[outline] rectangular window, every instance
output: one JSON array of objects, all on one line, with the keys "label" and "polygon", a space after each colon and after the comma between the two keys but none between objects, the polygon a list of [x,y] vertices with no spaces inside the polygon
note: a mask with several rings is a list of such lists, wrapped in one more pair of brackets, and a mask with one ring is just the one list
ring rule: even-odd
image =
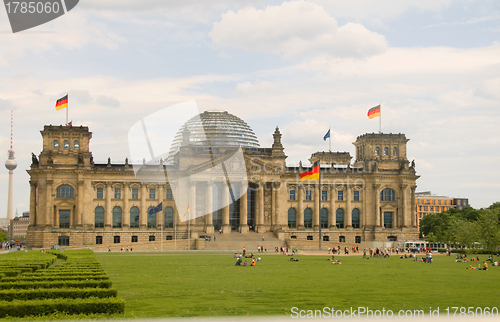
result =
[{"label": "rectangular window", "polygon": [[313,236],[307,236],[307,240],[313,240]]},{"label": "rectangular window", "polygon": [[71,211],[69,210],[59,210],[59,227],[62,228],[69,228],[70,226],[70,221]]},{"label": "rectangular window", "polygon": [[154,188],[150,188],[152,189],[149,189],[149,199],[156,199],[155,194],[156,196],[156,190]]},{"label": "rectangular window", "polygon": [[97,188],[97,194],[96,198],[99,199],[103,199],[103,188]]},{"label": "rectangular window", "polygon": [[290,190],[289,195],[290,200],[292,201],[296,200],[295,197],[295,190]]},{"label": "rectangular window", "polygon": [[117,244],[118,243],[119,245],[120,241],[120,236],[114,236],[114,243]]},{"label": "rectangular window", "polygon": [[359,191],[353,191],[353,200],[355,201],[359,201]]},{"label": "rectangular window", "polygon": [[323,236],[323,241],[329,241],[329,236]]},{"label": "rectangular window", "polygon": [[343,201],[343,191],[338,191],[338,201]]},{"label": "rectangular window", "polygon": [[169,235],[167,235],[166,238],[166,240],[173,240],[173,236]]},{"label": "rectangular window", "polygon": [[357,244],[361,243],[361,236],[355,236],[355,243],[359,243]]},{"label": "rectangular window", "polygon": [[153,235],[149,236],[149,241],[155,241],[155,237],[156,236]]},{"label": "rectangular window", "polygon": [[134,242],[132,243],[137,242],[138,242],[138,236],[132,236],[131,238],[131,242]]},{"label": "rectangular window", "polygon": [[326,201],[328,200],[327,197],[328,191],[324,190],[322,192],[322,201]]},{"label": "rectangular window", "polygon": [[384,227],[387,228],[393,228],[392,225],[393,213],[391,212],[384,212],[383,216],[384,218]]},{"label": "rectangular window", "polygon": [[96,236],[96,246],[98,244],[102,244],[103,243],[102,238],[102,236]]},{"label": "rectangular window", "polygon": [[344,241],[345,243],[345,236],[339,236],[339,242],[343,243]]},{"label": "rectangular window", "polygon": [[139,199],[138,194],[138,190],[137,188],[133,188],[132,191],[132,199]]},{"label": "rectangular window", "polygon": [[115,188],[114,199],[121,199],[121,188]]},{"label": "rectangular window", "polygon": [[312,197],[311,190],[306,190],[306,200],[312,200]]},{"label": "rectangular window", "polygon": [[169,200],[173,198],[172,195],[172,189],[166,189],[166,199],[170,199]]}]

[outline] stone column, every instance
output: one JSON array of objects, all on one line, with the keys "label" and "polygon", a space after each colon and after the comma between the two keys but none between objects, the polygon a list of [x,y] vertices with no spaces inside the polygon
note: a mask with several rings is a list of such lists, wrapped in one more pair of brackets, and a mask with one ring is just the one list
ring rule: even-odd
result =
[{"label": "stone column", "polygon": [[36,200],[36,183],[32,181],[30,181],[30,210],[29,225],[32,226],[36,226],[37,213]]},{"label": "stone column", "polygon": [[77,198],[78,202],[77,203],[76,212],[74,215],[75,221],[73,221],[73,225],[78,229],[82,229],[83,205],[84,201],[83,186],[84,185],[83,176],[79,176],[78,184],[77,188],[78,190],[78,194]]},{"label": "stone column", "polygon": [[[156,227],[161,230],[161,227],[164,227],[165,220],[164,219],[164,213],[163,208],[164,210],[164,206],[162,203],[162,211],[157,212],[156,215]],[[163,200],[165,197],[165,193],[163,187],[163,185],[159,184],[158,187],[158,194],[157,201],[158,201],[157,205],[163,202]]]},{"label": "stone column", "polygon": [[141,230],[143,230],[147,228],[147,221],[148,217],[146,204],[147,188],[145,183],[141,184],[140,199],[140,205],[139,222],[139,226]]},{"label": "stone column", "polygon": [[313,197],[314,202],[313,213],[312,223],[312,227],[314,230],[318,230],[319,228],[320,221],[319,216],[320,212],[319,205],[319,199],[321,196],[320,192],[318,191],[322,188],[320,187],[316,188],[318,189],[314,189],[314,199]]},{"label": "stone column", "polygon": [[205,205],[207,214],[205,217],[205,232],[209,234],[214,233],[213,218],[213,182],[209,181],[206,184],[206,196]]},{"label": "stone column", "polygon": [[123,190],[123,197],[124,203],[123,201],[122,220],[122,228],[128,229],[130,226],[130,216],[129,201],[130,197],[129,196],[129,192],[130,188],[129,183],[124,183]]},{"label": "stone column", "polygon": [[259,181],[259,189],[257,193],[258,205],[259,212],[258,210],[257,227],[257,232],[265,232],[264,211],[265,213],[264,204],[265,184],[267,184],[263,181]]},{"label": "stone column", "polygon": [[196,186],[197,182],[191,182],[190,185],[189,199],[190,211],[188,215],[189,215],[191,219],[189,221],[190,228],[192,231],[194,227],[193,227],[196,223],[197,210],[196,203]]},{"label": "stone column", "polygon": [[[244,182],[240,183],[240,189],[245,189],[239,193],[243,196],[240,199],[240,224],[239,229],[240,233],[245,233],[245,234],[249,232],[249,229],[247,219],[248,208],[247,201],[248,196],[247,191],[247,182]],[[243,192],[243,194],[241,194],[241,192]]]},{"label": "stone column", "polygon": [[231,233],[231,227],[229,224],[229,203],[231,202],[230,197],[229,191],[229,187],[226,181],[224,181],[222,185],[222,205],[227,205],[222,208],[222,232],[225,233]]},{"label": "stone column", "polygon": [[335,187],[336,186],[332,185],[330,187],[330,200],[329,219],[329,225],[330,229],[335,229],[336,227],[336,213],[335,204],[336,196],[335,191],[336,193]]},{"label": "stone column", "polygon": [[412,227],[416,227],[417,225],[417,217],[415,200],[415,196],[416,186],[412,186],[411,191],[411,225]]},{"label": "stone column", "polygon": [[273,200],[274,206],[273,208],[275,212],[273,222],[273,229],[281,229],[282,222],[280,219],[280,208],[279,197],[280,193],[281,183],[277,182],[273,182],[273,186],[274,196]]},{"label": "stone column", "polygon": [[111,199],[112,191],[110,182],[106,182],[106,193],[105,206],[104,225],[104,229],[110,229],[112,226],[112,218]]},{"label": "stone column", "polygon": [[300,183],[297,185],[298,193],[298,202],[297,221],[297,229],[304,229],[304,208],[303,204],[304,196],[304,188]]},{"label": "stone column", "polygon": [[[93,202],[84,202],[83,206],[83,210],[82,223],[85,230],[91,230],[95,229],[95,210]],[[89,175],[84,176],[84,182],[83,191],[84,195],[90,195],[90,200],[93,200],[95,197],[95,193],[92,187],[92,183]]]},{"label": "stone column", "polygon": [[399,218],[400,221],[398,223],[400,227],[406,227],[407,225],[406,219],[407,211],[407,200],[406,196],[407,190],[407,184],[401,184],[401,204],[402,202],[401,209],[401,215]]},{"label": "stone column", "polygon": [[375,200],[375,207],[374,211],[375,217],[375,225],[376,227],[380,227],[381,225],[381,220],[380,215],[381,217],[380,210],[380,197],[379,190],[380,184],[374,184],[373,187],[373,193]]},{"label": "stone column", "polygon": [[345,228],[352,228],[352,209],[351,205],[352,193],[352,185],[351,187],[348,183],[346,186],[345,192],[346,190],[346,205],[345,224]]},{"label": "stone column", "polygon": [[46,215],[45,222],[47,226],[51,226],[54,227],[55,225],[55,219],[54,217],[58,218],[57,214],[54,214],[53,202],[54,198],[53,197],[52,188],[53,180],[47,178],[46,183]]}]

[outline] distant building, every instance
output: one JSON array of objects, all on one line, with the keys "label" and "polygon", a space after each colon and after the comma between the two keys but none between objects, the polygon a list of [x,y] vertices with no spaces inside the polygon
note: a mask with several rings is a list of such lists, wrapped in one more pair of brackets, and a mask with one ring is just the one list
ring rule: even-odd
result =
[{"label": "distant building", "polygon": [[9,222],[7,218],[0,218],[0,228],[7,228],[9,224]]},{"label": "distant building", "polygon": [[466,208],[464,207],[469,207],[468,199],[466,198],[453,198],[453,204],[456,208],[461,209]]},{"label": "distant building", "polygon": [[16,238],[21,238],[25,239],[27,236],[27,232],[29,224],[29,212],[23,212],[23,213],[22,217],[16,217],[10,221],[10,239],[13,240],[18,239]]},{"label": "distant building", "polygon": [[468,199],[464,198],[455,198],[443,196],[432,195],[430,191],[426,191],[424,192],[416,192],[415,196],[415,200],[417,208],[417,218],[418,224],[425,215],[439,213],[448,210],[452,208],[462,209],[469,206]]}]

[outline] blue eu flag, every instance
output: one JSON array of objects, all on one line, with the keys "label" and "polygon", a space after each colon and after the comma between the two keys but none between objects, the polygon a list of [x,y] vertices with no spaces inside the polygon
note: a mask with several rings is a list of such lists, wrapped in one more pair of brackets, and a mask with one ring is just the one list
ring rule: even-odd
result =
[{"label": "blue eu flag", "polygon": [[162,211],[162,201],[160,204],[155,207],[156,208],[150,209],[150,210],[148,214],[150,216],[154,214],[155,213]]},{"label": "blue eu flag", "polygon": [[326,141],[327,138],[330,138],[330,128],[327,133],[326,133],[324,137],[324,141]]}]

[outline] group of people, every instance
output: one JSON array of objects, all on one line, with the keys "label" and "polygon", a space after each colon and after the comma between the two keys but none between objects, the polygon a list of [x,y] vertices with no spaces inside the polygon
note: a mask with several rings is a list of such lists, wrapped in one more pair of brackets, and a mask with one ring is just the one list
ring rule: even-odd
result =
[{"label": "group of people", "polygon": [[[129,251],[129,247],[128,246],[125,248],[122,246],[120,250],[121,252],[125,251],[127,252]],[[108,246],[108,252],[111,252],[111,246]],[[130,247],[130,251],[134,250],[132,249],[134,248]],[[156,248],[155,249],[156,251]]]},{"label": "group of people", "polygon": [[488,263],[487,263],[483,261],[483,268],[481,268],[481,264],[478,264],[478,267],[473,267],[471,264],[468,269],[483,270],[488,270]]},{"label": "group of people", "polygon": [[[342,250],[340,246],[337,246],[337,248],[335,247],[328,247],[328,254],[333,253],[331,254],[336,254],[340,255]],[[344,250],[344,254],[348,255],[351,250],[352,250],[353,253],[355,253],[359,252],[359,247],[352,247],[351,249],[348,247],[344,247],[343,252]]]},{"label": "group of people", "polygon": [[[243,260],[242,260],[243,256],[240,254],[235,254],[235,256],[237,259],[235,266],[248,266],[248,262],[245,259],[244,263]],[[256,262],[262,260],[260,256],[256,259],[257,258],[253,258],[253,254],[250,255],[252,256],[247,256],[244,258],[249,258],[251,259],[251,263],[250,266],[255,266]]]},{"label": "group of people", "polygon": [[289,254],[290,251],[292,255],[294,255],[298,253],[298,249],[294,247],[287,247],[289,246],[283,247],[277,247],[276,245],[275,249],[275,253],[279,253],[280,252],[285,255],[290,256],[290,252]]}]

